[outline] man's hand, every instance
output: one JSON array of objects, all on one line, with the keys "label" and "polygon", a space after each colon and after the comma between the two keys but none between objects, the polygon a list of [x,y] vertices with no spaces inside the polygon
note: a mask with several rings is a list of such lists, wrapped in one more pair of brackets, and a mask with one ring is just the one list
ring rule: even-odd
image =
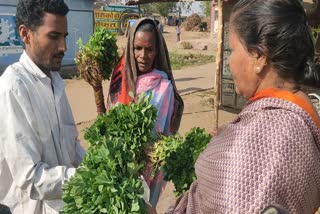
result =
[{"label": "man's hand", "polygon": [[150,214],[157,214],[156,209],[152,207],[148,204],[146,204],[147,208],[147,213]]}]

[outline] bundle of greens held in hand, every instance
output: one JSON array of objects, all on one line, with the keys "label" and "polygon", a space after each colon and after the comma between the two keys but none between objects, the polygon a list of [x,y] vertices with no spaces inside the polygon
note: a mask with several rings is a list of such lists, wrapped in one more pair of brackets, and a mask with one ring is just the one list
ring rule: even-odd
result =
[{"label": "bundle of greens held in hand", "polygon": [[194,165],[199,155],[207,146],[212,136],[206,133],[204,129],[196,128],[192,128],[186,135],[184,140],[180,135],[170,136],[162,136],[157,143],[154,144],[153,150],[150,155],[151,160],[156,171],[157,170],[163,169],[165,174],[164,180],[168,181],[172,181],[174,184],[176,197],[187,191],[192,183],[196,178]]},{"label": "bundle of greens held in hand", "polygon": [[118,61],[119,57],[117,50],[118,50],[116,42],[117,41],[115,35],[110,32],[105,28],[98,27],[90,38],[86,45],[83,45],[81,38],[77,42],[79,50],[76,56],[75,61],[81,77],[85,79],[90,85],[95,85],[105,79],[109,80],[114,67]]},{"label": "bundle of greens held in hand", "polygon": [[150,98],[144,97],[140,97],[139,101],[135,104],[126,105],[118,104],[106,114],[99,116],[95,123],[90,128],[86,130],[84,137],[89,144],[89,148],[81,164],[76,173],[64,187],[64,192],[63,199],[65,203],[64,209],[64,213],[72,214],[77,213],[82,214],[109,213],[107,214],[120,213],[146,213],[146,210],[143,197],[144,190],[139,175],[143,172],[145,156],[144,149],[147,144],[151,142],[153,138],[152,134],[157,112],[156,108],[150,104]]},{"label": "bundle of greens held in hand", "polygon": [[107,79],[109,80],[113,70],[117,63],[119,59],[117,44],[115,35],[110,32],[105,28],[96,28],[95,32],[90,37],[88,42],[83,46],[81,38],[77,42],[79,49],[78,53],[76,55],[75,61],[81,78],[82,78],[92,86],[94,91],[95,101],[97,107],[97,111],[98,115],[102,114],[106,112],[102,83],[103,80]]}]

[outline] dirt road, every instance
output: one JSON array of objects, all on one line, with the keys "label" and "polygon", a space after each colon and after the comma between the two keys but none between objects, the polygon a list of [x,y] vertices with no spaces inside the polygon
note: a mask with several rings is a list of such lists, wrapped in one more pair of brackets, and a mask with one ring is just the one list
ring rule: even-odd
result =
[{"label": "dirt road", "polygon": [[[66,80],[67,82],[66,90],[68,98],[70,102],[71,107],[73,111],[76,123],[78,123],[92,120],[96,115],[96,109],[94,101],[93,91],[91,86],[83,80]],[[210,63],[202,66],[190,67],[179,70],[174,71],[174,75],[179,93],[183,95],[189,93],[210,88],[213,88],[214,78],[215,63]],[[103,85],[104,91],[106,97],[109,89],[109,81],[105,81]]]}]

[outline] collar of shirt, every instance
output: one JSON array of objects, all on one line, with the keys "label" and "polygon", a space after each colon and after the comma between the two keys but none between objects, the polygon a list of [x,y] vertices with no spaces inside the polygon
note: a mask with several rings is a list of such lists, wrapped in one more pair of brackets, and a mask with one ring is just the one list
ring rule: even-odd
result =
[{"label": "collar of shirt", "polygon": [[58,73],[59,72],[53,71],[55,72],[51,71],[51,79],[44,73],[41,70],[31,59],[27,54],[25,51],[24,51],[21,56],[19,61],[25,68],[29,73],[39,78],[42,82],[46,82],[49,84],[51,84],[54,89],[54,94],[58,96],[59,97],[61,96],[65,88],[65,82]]},{"label": "collar of shirt", "polygon": [[27,71],[35,76],[39,77],[40,78],[48,78],[41,70],[31,59],[27,54],[25,51],[24,51],[21,56],[19,62],[25,67]]}]

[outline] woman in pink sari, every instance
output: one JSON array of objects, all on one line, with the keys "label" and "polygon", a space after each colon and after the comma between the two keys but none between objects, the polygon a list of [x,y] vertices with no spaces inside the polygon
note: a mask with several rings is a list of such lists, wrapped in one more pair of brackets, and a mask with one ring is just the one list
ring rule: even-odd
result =
[{"label": "woman in pink sari", "polygon": [[314,213],[320,206],[320,119],[306,94],[302,91],[300,86],[307,85],[314,87],[320,87],[320,72],[319,65],[313,64],[314,48],[306,20],[306,15],[302,6],[298,0],[240,0],[233,9],[230,21],[230,44],[231,54],[229,62],[234,79],[236,92],[249,100],[239,115],[213,138],[207,148],[199,157],[195,166],[197,178],[188,191],[177,200],[176,204],[169,209],[167,213],[186,213],[190,214],[201,213],[262,213],[267,206],[281,207],[291,213]]},{"label": "woman in pink sari", "polygon": [[[136,97],[143,93],[151,97],[151,103],[157,108],[158,112],[157,119],[154,130],[155,139],[159,133],[166,135],[174,134],[178,131],[184,107],[183,102],[176,88],[175,83],[171,69],[168,53],[165,41],[156,24],[153,20],[146,18],[142,18],[135,21],[135,23],[130,29],[127,46],[125,53],[122,57],[118,65],[114,71],[111,80],[108,102],[109,106],[119,102],[125,104],[132,102],[135,99],[130,96],[130,91]],[[144,173],[144,177],[150,189],[150,196],[149,203],[155,208],[161,192],[165,186],[163,175],[161,171],[152,176],[151,162],[147,160],[147,168]]]}]

